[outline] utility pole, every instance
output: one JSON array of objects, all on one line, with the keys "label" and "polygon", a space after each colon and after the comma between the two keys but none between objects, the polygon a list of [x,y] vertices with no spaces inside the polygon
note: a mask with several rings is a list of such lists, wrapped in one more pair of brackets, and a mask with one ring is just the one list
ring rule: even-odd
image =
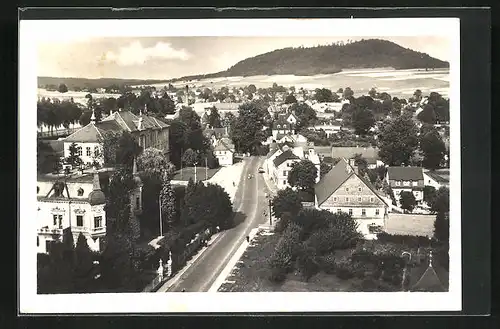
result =
[{"label": "utility pole", "polygon": [[205,157],[205,166],[206,180],[208,180],[208,166],[207,157]]}]

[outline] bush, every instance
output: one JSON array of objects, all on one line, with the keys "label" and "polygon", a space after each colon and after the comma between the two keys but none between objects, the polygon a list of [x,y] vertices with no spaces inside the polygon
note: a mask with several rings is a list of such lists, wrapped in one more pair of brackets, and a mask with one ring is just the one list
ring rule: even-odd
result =
[{"label": "bush", "polygon": [[271,273],[270,280],[274,282],[279,282],[280,279],[284,279],[283,275],[287,273],[292,269],[292,265],[297,255],[300,241],[300,227],[291,223],[283,233],[276,246],[269,260],[269,264],[271,269]]},{"label": "bush", "polygon": [[274,229],[274,232],[281,233],[287,228],[288,224],[292,221],[292,217],[291,213],[287,212],[286,212],[284,213],[283,213],[280,219],[278,219]]},{"label": "bush", "polygon": [[296,267],[300,272],[305,279],[307,280],[318,272],[319,268],[319,265],[316,259],[315,249],[307,245],[307,243],[302,243],[299,249],[298,254],[296,261]]},{"label": "bush", "polygon": [[320,270],[321,270],[328,274],[334,274],[335,272],[335,265],[336,259],[334,253],[331,253],[324,256],[319,257],[318,261],[319,261]]}]

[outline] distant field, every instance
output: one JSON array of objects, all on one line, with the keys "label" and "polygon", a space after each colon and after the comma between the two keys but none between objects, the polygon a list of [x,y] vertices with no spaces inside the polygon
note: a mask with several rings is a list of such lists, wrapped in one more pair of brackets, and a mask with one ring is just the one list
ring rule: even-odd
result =
[{"label": "distant field", "polygon": [[[274,82],[285,87],[293,86],[297,89],[301,87],[309,89],[322,88],[328,88],[335,91],[341,88],[350,87],[358,95],[367,94],[370,89],[374,86],[380,92],[387,91],[392,97],[402,97],[407,98],[411,96],[416,89],[420,89],[425,94],[435,91],[447,97],[449,92],[450,83],[449,73],[449,69],[439,69],[427,71],[423,70],[398,70],[387,68],[384,69],[345,70],[335,74],[308,76],[281,75],[219,78],[189,81],[189,85],[196,88],[204,86],[214,88],[220,88],[224,86],[229,86],[238,87],[253,84],[258,88],[264,88],[271,87]],[[186,85],[187,81],[180,81],[172,84],[177,87]],[[163,87],[165,83],[152,84],[157,87]]]}]

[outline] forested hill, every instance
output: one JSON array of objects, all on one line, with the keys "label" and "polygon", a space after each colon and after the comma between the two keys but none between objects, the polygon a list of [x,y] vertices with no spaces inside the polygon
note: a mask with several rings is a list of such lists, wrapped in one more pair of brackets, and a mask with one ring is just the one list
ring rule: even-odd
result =
[{"label": "forested hill", "polygon": [[107,88],[113,86],[117,88],[124,85],[145,85],[163,82],[166,80],[152,80],[130,79],[108,78],[89,79],[85,78],[59,77],[42,77],[38,77],[38,87],[43,88],[47,86],[51,86],[55,88],[62,83],[66,85],[70,90],[74,90],[76,88]]},{"label": "forested hill", "polygon": [[339,72],[343,69],[391,67],[395,69],[421,69],[448,68],[450,63],[432,57],[427,54],[411,50],[389,41],[378,39],[369,39],[343,44],[339,43],[330,45],[319,46],[308,48],[301,47],[280,49],[243,60],[239,62],[225,71],[210,74],[191,76],[174,79],[169,81],[188,80],[222,77],[264,75],[279,75],[283,74],[302,75],[330,74]]}]

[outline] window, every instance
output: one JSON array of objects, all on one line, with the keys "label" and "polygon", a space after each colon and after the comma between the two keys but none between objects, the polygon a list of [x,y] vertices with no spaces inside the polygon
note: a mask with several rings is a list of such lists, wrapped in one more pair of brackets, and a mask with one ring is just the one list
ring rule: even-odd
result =
[{"label": "window", "polygon": [[81,156],[83,155],[82,148],[83,147],[79,146],[77,148],[78,152],[78,156],[82,157]]},{"label": "window", "polygon": [[418,184],[418,182],[416,181],[411,182],[413,183],[413,186],[417,186]]},{"label": "window", "polygon": [[370,197],[370,202],[373,203],[374,202],[374,198],[372,197]]},{"label": "window", "polygon": [[98,228],[102,227],[102,216],[98,216],[94,217],[94,228]]},{"label": "window", "polygon": [[360,197],[358,197],[358,202],[361,202],[362,198]]},{"label": "window", "polygon": [[349,190],[348,186],[347,188],[346,186],[345,191],[348,192]]},{"label": "window", "polygon": [[57,215],[53,215],[53,225],[56,226],[57,225],[57,221],[58,217]]},{"label": "window", "polygon": [[86,156],[88,157],[92,156],[91,152],[91,148],[90,147],[86,147]]},{"label": "window", "polygon": [[366,209],[362,209],[362,216],[366,216]]},{"label": "window", "polygon": [[140,209],[140,198],[138,195],[136,198],[136,209]]},{"label": "window", "polygon": [[39,237],[37,235],[37,248],[39,245]]},{"label": "window", "polygon": [[375,215],[379,215],[380,212],[378,208],[375,210]]},{"label": "window", "polygon": [[62,228],[62,223],[63,217],[62,215],[58,215],[58,225],[61,230]]},{"label": "window", "polygon": [[337,210],[337,213],[341,213],[341,209],[339,207]]},{"label": "window", "polygon": [[283,180],[283,185],[286,185],[286,180]]},{"label": "window", "polygon": [[358,191],[361,192],[362,190],[361,186],[360,188],[359,186]]},{"label": "window", "polygon": [[346,197],[345,200],[347,202],[349,202],[349,197]]},{"label": "window", "polygon": [[337,201],[337,197],[334,197],[333,200],[335,203]]},{"label": "window", "polygon": [[348,212],[351,217],[353,214],[353,209],[349,209]]},{"label": "window", "polygon": [[37,194],[38,194],[40,190],[39,186],[37,186]]},{"label": "window", "polygon": [[77,215],[76,218],[76,222],[78,227],[82,227],[83,225],[83,216],[81,215]]},{"label": "window", "polygon": [[78,196],[83,196],[84,191],[83,188],[80,187],[77,192]]},{"label": "window", "polygon": [[277,127],[279,130],[281,127],[281,125],[278,124]]},{"label": "window", "polygon": [[285,169],[283,172],[284,177],[285,176],[287,176],[287,172]]}]

